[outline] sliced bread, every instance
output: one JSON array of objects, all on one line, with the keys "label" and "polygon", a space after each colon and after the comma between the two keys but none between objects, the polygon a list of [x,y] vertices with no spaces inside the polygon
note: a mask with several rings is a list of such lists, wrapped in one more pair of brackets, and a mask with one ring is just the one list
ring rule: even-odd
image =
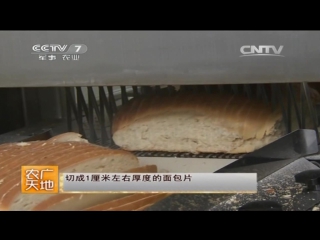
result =
[{"label": "sliced bread", "polygon": [[25,143],[8,143],[0,145],[0,210],[30,210],[42,202],[58,195],[59,194],[21,194],[21,166],[28,165],[54,165],[59,167],[59,173],[68,172],[124,172],[130,169],[139,168],[139,160],[131,153],[126,151],[109,149],[96,145],[90,144],[77,133],[67,133],[54,137],[46,141],[37,141]]}]

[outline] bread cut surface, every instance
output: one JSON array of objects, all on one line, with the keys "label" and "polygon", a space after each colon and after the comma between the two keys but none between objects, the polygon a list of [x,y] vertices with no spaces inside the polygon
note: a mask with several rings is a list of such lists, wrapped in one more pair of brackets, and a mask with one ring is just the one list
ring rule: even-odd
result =
[{"label": "bread cut surface", "polygon": [[61,136],[57,136],[47,141],[39,141],[24,143],[9,143],[0,145],[0,210],[30,210],[46,199],[53,197],[58,194],[21,194],[21,166],[28,165],[54,165],[59,166],[59,172],[124,172],[127,170],[139,167],[139,161],[134,155],[127,151],[110,149],[87,143],[85,140],[80,138],[80,135],[72,133]]},{"label": "bread cut surface", "polygon": [[285,131],[282,119],[282,113],[280,108],[273,110],[271,106],[267,105],[261,101],[256,100],[252,100],[244,96],[239,95],[196,93],[178,93],[174,95],[156,95],[136,98],[129,101],[129,103],[122,107],[116,115],[114,119],[112,131],[114,140],[116,144],[126,150],[137,151],[157,151],[180,152],[188,152],[197,153],[201,152],[226,153],[244,153],[251,152],[266,145],[282,136]]}]

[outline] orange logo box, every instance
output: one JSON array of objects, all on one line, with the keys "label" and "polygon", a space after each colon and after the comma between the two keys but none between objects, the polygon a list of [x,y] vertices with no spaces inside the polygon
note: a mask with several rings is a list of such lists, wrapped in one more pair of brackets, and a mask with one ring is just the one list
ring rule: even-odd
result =
[{"label": "orange logo box", "polygon": [[58,166],[21,166],[21,187],[22,193],[39,194],[50,194],[59,192],[59,177]]}]

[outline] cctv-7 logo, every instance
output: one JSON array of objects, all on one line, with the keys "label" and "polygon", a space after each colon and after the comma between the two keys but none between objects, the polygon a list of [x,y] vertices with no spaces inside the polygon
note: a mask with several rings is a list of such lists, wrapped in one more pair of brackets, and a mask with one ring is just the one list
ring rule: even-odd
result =
[{"label": "cctv-7 logo", "polygon": [[76,52],[80,52],[78,51],[80,50],[82,46],[80,45],[75,45],[76,49],[77,48]]}]

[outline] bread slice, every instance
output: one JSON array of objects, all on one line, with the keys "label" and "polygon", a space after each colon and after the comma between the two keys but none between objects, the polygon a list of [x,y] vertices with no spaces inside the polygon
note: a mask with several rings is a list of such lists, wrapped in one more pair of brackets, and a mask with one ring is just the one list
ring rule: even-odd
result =
[{"label": "bread slice", "polygon": [[[43,201],[32,209],[34,211],[76,211],[81,210],[102,204],[103,204],[112,200],[126,197],[133,194],[126,194],[122,193],[116,194],[60,194]],[[154,165],[147,165],[147,166],[131,169],[124,172],[133,173],[156,173],[158,168]]]},{"label": "bread slice", "polygon": [[139,161],[132,153],[121,150],[114,150],[87,143],[79,134],[71,133],[67,133],[45,141],[39,141],[24,143],[9,143],[0,145],[0,210],[30,210],[42,202],[58,194],[21,194],[21,166],[28,165],[58,165],[60,173],[67,172],[124,172],[130,169],[139,167]]},{"label": "bread slice", "polygon": [[214,94],[200,93],[178,93],[173,95],[157,95],[142,97],[131,99],[127,105],[123,106],[116,115],[114,119],[112,131],[114,140],[116,144],[126,150],[135,151],[156,151],[179,152],[188,152],[197,153],[201,152],[224,153],[244,153],[251,152],[277,139],[285,133],[285,130],[282,119],[282,113],[280,108],[273,110],[271,106],[265,104],[261,101],[253,100],[240,95]]},{"label": "bread slice", "polygon": [[85,211],[117,211],[121,210],[128,211],[133,211],[153,204],[170,195],[168,194],[134,194],[132,195],[108,202],[101,204],[85,209]]},{"label": "bread slice", "polygon": [[67,132],[53,137],[47,140],[47,142],[70,142],[74,141],[77,142],[81,142],[88,143],[88,140],[86,139],[80,138],[82,137],[81,134],[72,132]]}]

